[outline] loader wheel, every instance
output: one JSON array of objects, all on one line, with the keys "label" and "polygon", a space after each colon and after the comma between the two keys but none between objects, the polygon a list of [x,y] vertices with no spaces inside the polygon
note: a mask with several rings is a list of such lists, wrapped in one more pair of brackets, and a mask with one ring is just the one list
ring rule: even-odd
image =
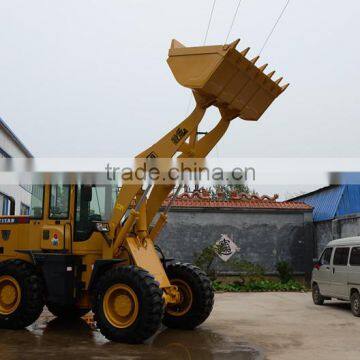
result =
[{"label": "loader wheel", "polygon": [[50,302],[49,301],[46,305],[49,311],[55,316],[62,319],[75,319],[80,318],[87,314],[90,310],[91,309],[83,309],[79,308],[75,305],[68,305],[66,306]]},{"label": "loader wheel", "polygon": [[103,335],[108,339],[113,341],[131,343],[140,343],[154,335],[161,325],[164,309],[164,303],[161,290],[158,283],[154,279],[147,271],[135,266],[125,266],[123,267],[117,267],[109,270],[98,280],[98,284],[94,294],[93,305],[94,318],[98,327]]},{"label": "loader wheel", "polygon": [[9,260],[4,262],[0,263],[0,328],[15,329],[21,329],[30,325],[38,319],[43,309],[44,303],[44,287],[42,279],[37,275],[34,267],[30,264],[20,260]]},{"label": "loader wheel", "polygon": [[175,305],[169,304],[166,309],[163,322],[168,328],[193,329],[205,321],[211,313],[214,302],[214,294],[211,282],[205,273],[197,267],[190,264],[175,263],[168,266],[166,271],[171,284],[177,286],[179,290],[181,299],[180,303]]}]

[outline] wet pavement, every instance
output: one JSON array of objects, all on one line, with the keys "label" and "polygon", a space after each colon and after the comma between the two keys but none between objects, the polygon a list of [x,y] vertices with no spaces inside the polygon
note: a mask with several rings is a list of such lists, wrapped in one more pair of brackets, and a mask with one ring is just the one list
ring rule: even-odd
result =
[{"label": "wet pavement", "polygon": [[251,360],[263,359],[260,350],[245,343],[234,341],[215,332],[200,328],[194,331],[186,331],[172,330],[164,328],[153,338],[145,344],[139,345],[132,345],[113,343],[108,341],[95,329],[84,320],[64,321],[44,313],[38,321],[26,330],[18,331],[0,330],[0,360],[25,359],[62,359],[67,360],[72,358],[81,359],[143,359],[147,360],[154,359],[188,360],[193,359],[224,359]]},{"label": "wet pavement", "polygon": [[222,359],[251,360],[302,360],[306,359],[329,360],[360,360],[359,336],[360,328],[360,318],[353,317],[348,304],[337,301],[326,302],[324,306],[313,305],[310,293],[225,293],[215,295],[215,306],[210,318],[195,331],[184,331],[164,329],[147,343],[142,345],[131,345],[112,343],[106,340],[94,327],[92,323],[81,320],[69,323],[58,320],[46,313],[36,323],[26,330],[20,331],[12,331],[0,330],[0,360],[17,359],[34,360],[51,359],[71,360],[86,359],[90,360],[95,359],[194,360]]}]

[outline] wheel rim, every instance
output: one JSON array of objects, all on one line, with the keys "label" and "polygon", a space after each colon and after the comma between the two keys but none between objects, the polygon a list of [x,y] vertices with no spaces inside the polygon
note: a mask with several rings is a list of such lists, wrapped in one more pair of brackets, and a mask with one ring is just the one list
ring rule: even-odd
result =
[{"label": "wheel rim", "polygon": [[173,316],[182,316],[186,314],[191,309],[193,302],[193,294],[190,286],[184,281],[180,279],[173,279],[172,281],[171,279],[171,284],[177,286],[180,294],[180,302],[177,304],[169,304],[166,310],[168,314],[172,315]]},{"label": "wheel rim", "polygon": [[139,311],[139,304],[138,299],[134,291],[128,286],[124,284],[115,284],[106,291],[103,302],[103,307],[105,315],[107,319],[114,327],[121,328],[126,328],[130,326],[134,323],[137,318]]},{"label": "wheel rim", "polygon": [[10,276],[0,276],[0,315],[8,315],[14,312],[18,307],[20,303],[21,297],[21,290],[19,285],[16,279]]}]

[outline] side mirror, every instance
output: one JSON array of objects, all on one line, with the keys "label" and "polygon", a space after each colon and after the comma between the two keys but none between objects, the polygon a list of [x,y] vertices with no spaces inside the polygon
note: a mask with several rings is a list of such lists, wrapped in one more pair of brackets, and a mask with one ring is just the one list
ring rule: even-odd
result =
[{"label": "side mirror", "polygon": [[81,195],[82,201],[89,202],[92,200],[92,186],[90,185],[82,185],[81,190]]}]

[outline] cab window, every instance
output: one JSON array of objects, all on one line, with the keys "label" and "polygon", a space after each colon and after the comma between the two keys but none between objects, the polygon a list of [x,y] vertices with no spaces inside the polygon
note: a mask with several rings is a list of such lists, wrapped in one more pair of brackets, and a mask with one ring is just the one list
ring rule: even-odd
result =
[{"label": "cab window", "polygon": [[352,247],[350,258],[350,265],[353,266],[360,266],[360,247],[354,247],[353,249]]},{"label": "cab window", "polygon": [[31,188],[31,201],[29,213],[31,218],[37,219],[41,219],[43,216],[43,210],[44,190],[44,186],[42,185],[32,185]]},{"label": "cab window", "polygon": [[334,255],[333,265],[342,266],[346,266],[348,262],[349,252],[350,251],[349,247],[345,247],[341,248],[336,248]]},{"label": "cab window", "polygon": [[319,261],[320,265],[330,265],[331,256],[332,254],[333,248],[326,248],[323,253]]},{"label": "cab window", "polygon": [[76,221],[75,225],[76,241],[84,241],[89,238],[94,230],[94,222],[99,221],[106,221],[110,218],[113,208],[116,195],[115,187],[107,185],[101,185],[93,186],[87,185],[77,186],[76,207]]},{"label": "cab window", "polygon": [[49,219],[67,219],[69,216],[69,205],[70,185],[52,185],[50,193],[50,208]]}]

